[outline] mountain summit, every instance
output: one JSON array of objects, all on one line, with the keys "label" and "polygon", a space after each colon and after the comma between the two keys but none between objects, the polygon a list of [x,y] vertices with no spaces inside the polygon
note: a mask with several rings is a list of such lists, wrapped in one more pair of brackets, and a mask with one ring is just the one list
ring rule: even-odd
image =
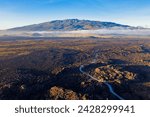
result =
[{"label": "mountain summit", "polygon": [[88,20],[71,19],[68,19],[64,20],[56,20],[48,22],[37,24],[30,25],[26,26],[20,27],[10,29],[8,30],[15,31],[64,31],[81,30],[91,30],[102,29],[107,28],[105,29],[114,28],[132,28],[131,26],[119,24],[111,22],[94,21]]}]

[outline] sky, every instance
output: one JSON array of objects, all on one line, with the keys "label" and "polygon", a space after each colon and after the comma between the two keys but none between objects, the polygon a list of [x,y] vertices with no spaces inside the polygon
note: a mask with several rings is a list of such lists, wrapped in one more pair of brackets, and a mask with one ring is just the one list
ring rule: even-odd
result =
[{"label": "sky", "polygon": [[15,27],[33,24],[41,23],[50,21],[54,20],[71,19],[84,19],[102,21],[109,21],[133,26],[137,26],[150,27],[150,0],[0,0],[0,30]]}]

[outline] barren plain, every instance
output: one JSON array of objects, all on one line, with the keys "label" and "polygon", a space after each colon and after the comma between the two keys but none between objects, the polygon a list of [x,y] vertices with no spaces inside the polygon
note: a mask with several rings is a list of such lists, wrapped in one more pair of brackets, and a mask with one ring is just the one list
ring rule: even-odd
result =
[{"label": "barren plain", "polygon": [[[65,99],[69,100],[73,99],[88,100],[96,100],[117,99],[115,96],[111,94],[108,88],[103,82],[108,82],[113,88],[115,92],[126,100],[134,100],[138,99],[143,100],[150,99],[150,38],[143,38],[133,37],[129,38],[125,37],[117,38],[104,38],[88,37],[80,38],[62,37],[54,38],[56,37],[46,38],[25,38],[19,37],[15,39],[10,37],[6,39],[1,39],[0,44],[0,99],[10,99],[14,100],[17,99],[21,100],[26,99],[31,100],[38,99],[42,99],[46,100],[53,99],[57,100],[59,99],[63,100]],[[80,72],[80,66],[84,64],[84,71],[94,77],[98,79],[98,81],[91,80],[88,76]]]}]

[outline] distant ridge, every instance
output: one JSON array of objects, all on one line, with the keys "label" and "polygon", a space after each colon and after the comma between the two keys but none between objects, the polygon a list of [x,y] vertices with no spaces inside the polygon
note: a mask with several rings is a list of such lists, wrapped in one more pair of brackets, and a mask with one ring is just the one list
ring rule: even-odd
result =
[{"label": "distant ridge", "polygon": [[132,29],[136,27],[130,27],[132,26],[119,24],[113,22],[109,22],[95,21],[87,20],[71,19],[67,19],[65,20],[56,20],[48,22],[37,24],[30,25],[21,27],[13,28],[7,30],[14,31],[65,31],[82,30],[94,30],[107,28],[106,29],[116,28],[119,29],[117,28],[126,29]]}]

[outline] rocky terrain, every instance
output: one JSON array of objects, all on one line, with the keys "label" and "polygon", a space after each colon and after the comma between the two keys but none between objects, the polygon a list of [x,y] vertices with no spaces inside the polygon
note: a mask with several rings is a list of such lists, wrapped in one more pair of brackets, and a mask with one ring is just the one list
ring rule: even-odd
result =
[{"label": "rocky terrain", "polygon": [[[150,99],[150,39],[146,38],[141,39],[129,38],[104,38],[106,39],[100,38],[49,38],[44,39],[28,39],[4,40],[0,42],[0,99],[19,99],[21,100],[26,99],[30,100],[39,99],[48,99],[62,100],[66,99],[71,100],[71,99],[84,100],[89,100],[96,99],[100,100],[113,99],[118,99],[109,92],[108,87],[103,83],[106,81],[112,86],[115,92],[127,100],[131,99],[134,100],[139,99],[143,100]],[[92,80],[86,75],[81,73],[79,69],[81,65],[85,66],[84,70],[91,75],[99,80],[98,82]],[[95,54],[97,55],[95,59]]]},{"label": "rocky terrain", "polygon": [[115,66],[109,65],[105,66],[99,67],[95,69],[94,74],[93,76],[99,79],[100,82],[108,81],[110,82],[114,82],[121,83],[121,80],[134,80],[136,78],[136,74],[133,73],[128,71],[121,71],[121,67],[120,69],[115,68]]}]

